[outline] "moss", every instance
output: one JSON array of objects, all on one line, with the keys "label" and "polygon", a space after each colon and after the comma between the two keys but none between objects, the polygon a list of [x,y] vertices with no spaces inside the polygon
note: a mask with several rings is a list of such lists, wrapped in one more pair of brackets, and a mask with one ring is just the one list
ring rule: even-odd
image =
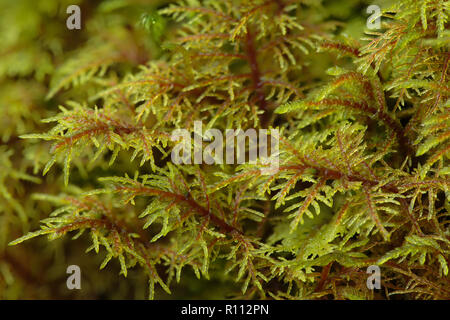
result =
[{"label": "moss", "polygon": [[[0,295],[3,299],[30,298],[144,298],[149,298],[342,299],[450,299],[448,263],[450,246],[449,213],[450,136],[449,99],[448,3],[441,0],[383,1],[380,30],[365,30],[367,1],[330,2],[277,0],[271,1],[157,1],[141,4],[137,1],[53,1],[36,7],[35,1],[0,1],[0,109],[3,115],[0,128]],[[194,122],[201,121],[205,129],[279,130],[278,170],[268,172],[266,163],[198,164],[176,164],[170,156],[178,142],[170,138],[178,128],[194,138]],[[81,291],[65,289],[65,267],[74,263],[82,268],[85,285]],[[66,30],[66,7],[75,3],[81,7],[82,30]],[[380,265],[383,290],[370,290],[366,284],[368,266]]]}]

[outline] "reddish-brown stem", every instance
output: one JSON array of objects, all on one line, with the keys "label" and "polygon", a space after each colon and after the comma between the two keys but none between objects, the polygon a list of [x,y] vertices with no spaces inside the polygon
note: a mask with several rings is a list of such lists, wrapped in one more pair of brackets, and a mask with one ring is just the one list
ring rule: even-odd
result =
[{"label": "reddish-brown stem", "polygon": [[318,284],[315,290],[315,292],[319,292],[322,291],[327,279],[333,262],[330,262],[329,264],[323,267],[320,279]]},{"label": "reddish-brown stem", "polygon": [[324,48],[329,48],[345,52],[357,58],[359,57],[360,53],[359,49],[357,48],[342,44],[333,42],[326,41],[320,44],[320,46]]},{"label": "reddish-brown stem", "polygon": [[256,103],[260,109],[264,111],[261,121],[262,126],[265,126],[269,118],[267,107],[267,103],[265,99],[265,95],[262,88],[264,83],[261,80],[261,73],[260,68],[258,64],[257,57],[257,53],[255,45],[255,38],[250,27],[248,27],[246,37],[246,52],[247,60],[249,64],[251,71],[252,86],[256,96]]},{"label": "reddish-brown stem", "polygon": [[[307,164],[309,165],[292,165],[280,166],[278,170],[300,170],[304,171],[306,169],[314,169],[318,171],[318,175],[328,180],[338,180],[344,177],[349,181],[354,182],[361,182],[366,185],[371,186],[375,186],[379,184],[379,181],[373,180],[368,179],[356,174],[347,175],[335,170],[323,167],[316,166]],[[400,191],[394,186],[386,184],[386,185],[380,187],[380,188],[390,192],[397,193]]]},{"label": "reddish-brown stem", "polygon": [[316,102],[308,102],[309,105],[314,106],[324,105],[329,106],[346,106],[353,109],[358,110],[372,117],[376,117],[394,132],[401,148],[404,148],[407,154],[413,154],[411,144],[405,135],[401,124],[385,112],[374,107],[369,106],[366,102],[358,102],[349,100],[341,99],[333,99],[324,99],[320,101]]},{"label": "reddish-brown stem", "polygon": [[[227,223],[227,222],[213,214],[213,213],[197,203],[192,197],[186,197],[182,195],[167,191],[142,186],[138,189],[131,190],[137,194],[143,194],[152,195],[164,198],[169,198],[187,205],[193,209],[203,217],[208,217],[213,224],[220,228],[223,232],[228,234],[234,231],[240,234],[242,232]],[[129,188],[125,187],[117,187],[117,190],[129,190]]]}]

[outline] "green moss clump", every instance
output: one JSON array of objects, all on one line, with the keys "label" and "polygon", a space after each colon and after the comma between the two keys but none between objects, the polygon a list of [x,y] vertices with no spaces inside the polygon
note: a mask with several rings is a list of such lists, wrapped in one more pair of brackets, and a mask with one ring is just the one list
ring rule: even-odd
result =
[{"label": "green moss clump", "polygon": [[[337,6],[330,1],[248,0],[138,1],[0,1],[0,293],[0,299],[47,298],[131,298],[356,299],[450,299],[448,267],[450,247],[449,211],[450,139],[448,2],[441,0],[406,0],[382,2],[379,30],[363,30],[369,15],[365,11],[371,2],[347,1]],[[175,129],[183,129],[194,136],[194,123],[200,120],[207,129],[279,129],[279,170],[267,172],[265,163],[225,164],[175,164],[170,157],[177,142],[170,138]],[[65,286],[67,265],[78,264],[83,272],[83,291],[69,291]],[[82,14],[82,30],[66,29],[66,7],[79,4]],[[380,266],[382,291],[367,288],[367,267]],[[213,286],[216,296],[208,294]]]}]

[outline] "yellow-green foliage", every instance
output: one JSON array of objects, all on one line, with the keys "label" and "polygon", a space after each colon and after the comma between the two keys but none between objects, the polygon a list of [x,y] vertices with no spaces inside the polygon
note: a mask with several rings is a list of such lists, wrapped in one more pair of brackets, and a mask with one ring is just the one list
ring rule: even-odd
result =
[{"label": "yellow-green foliage", "polygon": [[[450,299],[449,278],[450,229],[449,216],[450,135],[448,2],[441,0],[384,1],[381,30],[363,32],[367,15],[359,9],[372,3],[364,1],[345,1],[271,0],[101,1],[78,1],[83,13],[83,30],[70,31],[65,28],[65,8],[75,1],[4,1],[0,1],[0,103],[1,119],[0,174],[0,298],[52,297],[115,298],[165,298],[208,298],[213,285],[218,298],[335,299]],[[169,156],[176,142],[169,139],[174,129],[194,130],[194,122],[200,119],[207,128],[227,129],[276,128],[280,130],[280,170],[265,175],[261,164],[173,165]],[[65,266],[79,264],[88,282],[81,292],[69,292],[65,287]],[[382,290],[368,290],[366,267],[379,264],[382,271]]]}]

